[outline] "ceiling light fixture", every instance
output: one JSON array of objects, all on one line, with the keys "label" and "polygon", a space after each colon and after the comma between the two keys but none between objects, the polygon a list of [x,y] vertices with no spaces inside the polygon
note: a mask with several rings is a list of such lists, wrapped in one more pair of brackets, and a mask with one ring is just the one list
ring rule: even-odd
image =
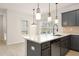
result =
[{"label": "ceiling light fixture", "polygon": [[33,20],[32,27],[36,27],[35,20],[35,9],[33,9]]},{"label": "ceiling light fixture", "polygon": [[39,2],[38,5],[38,6],[36,14],[36,20],[40,20],[41,19],[41,15],[39,6]]},{"label": "ceiling light fixture", "polygon": [[48,18],[48,22],[50,22],[52,20],[50,10],[50,4],[49,2],[49,7]]}]

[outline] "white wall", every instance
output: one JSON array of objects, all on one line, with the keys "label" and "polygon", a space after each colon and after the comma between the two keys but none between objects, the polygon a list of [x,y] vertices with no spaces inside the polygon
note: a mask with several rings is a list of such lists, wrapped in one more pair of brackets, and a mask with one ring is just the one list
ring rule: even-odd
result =
[{"label": "white wall", "polygon": [[23,19],[27,19],[28,17],[28,15],[20,13],[20,12],[13,11],[11,10],[7,10],[7,44],[13,44],[17,43],[24,42],[24,40],[21,33],[21,20]]}]

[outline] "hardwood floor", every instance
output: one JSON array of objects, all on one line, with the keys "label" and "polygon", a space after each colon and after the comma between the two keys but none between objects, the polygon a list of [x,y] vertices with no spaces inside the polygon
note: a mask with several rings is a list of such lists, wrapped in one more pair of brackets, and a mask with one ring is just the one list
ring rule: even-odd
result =
[{"label": "hardwood floor", "polygon": [[79,52],[71,50],[65,55],[68,56],[79,56]]},{"label": "hardwood floor", "polygon": [[23,43],[11,45],[6,46],[3,42],[0,41],[0,56],[25,56],[25,43]]}]

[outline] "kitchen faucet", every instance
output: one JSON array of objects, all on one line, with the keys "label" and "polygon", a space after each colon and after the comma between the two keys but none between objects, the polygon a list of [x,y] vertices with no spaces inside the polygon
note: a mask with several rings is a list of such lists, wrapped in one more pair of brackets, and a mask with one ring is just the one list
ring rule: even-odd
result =
[{"label": "kitchen faucet", "polygon": [[[55,29],[58,32],[58,25],[56,24],[53,25],[53,35],[57,34],[55,33]],[[57,27],[55,28],[55,27]],[[56,29],[57,28],[57,29]]]}]

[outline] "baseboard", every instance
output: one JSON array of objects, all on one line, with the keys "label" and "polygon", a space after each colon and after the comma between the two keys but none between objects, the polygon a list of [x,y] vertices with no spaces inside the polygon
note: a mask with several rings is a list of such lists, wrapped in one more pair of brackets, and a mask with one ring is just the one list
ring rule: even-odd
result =
[{"label": "baseboard", "polygon": [[16,44],[24,43],[26,41],[23,41],[19,42],[7,43],[7,45],[11,45]]}]

